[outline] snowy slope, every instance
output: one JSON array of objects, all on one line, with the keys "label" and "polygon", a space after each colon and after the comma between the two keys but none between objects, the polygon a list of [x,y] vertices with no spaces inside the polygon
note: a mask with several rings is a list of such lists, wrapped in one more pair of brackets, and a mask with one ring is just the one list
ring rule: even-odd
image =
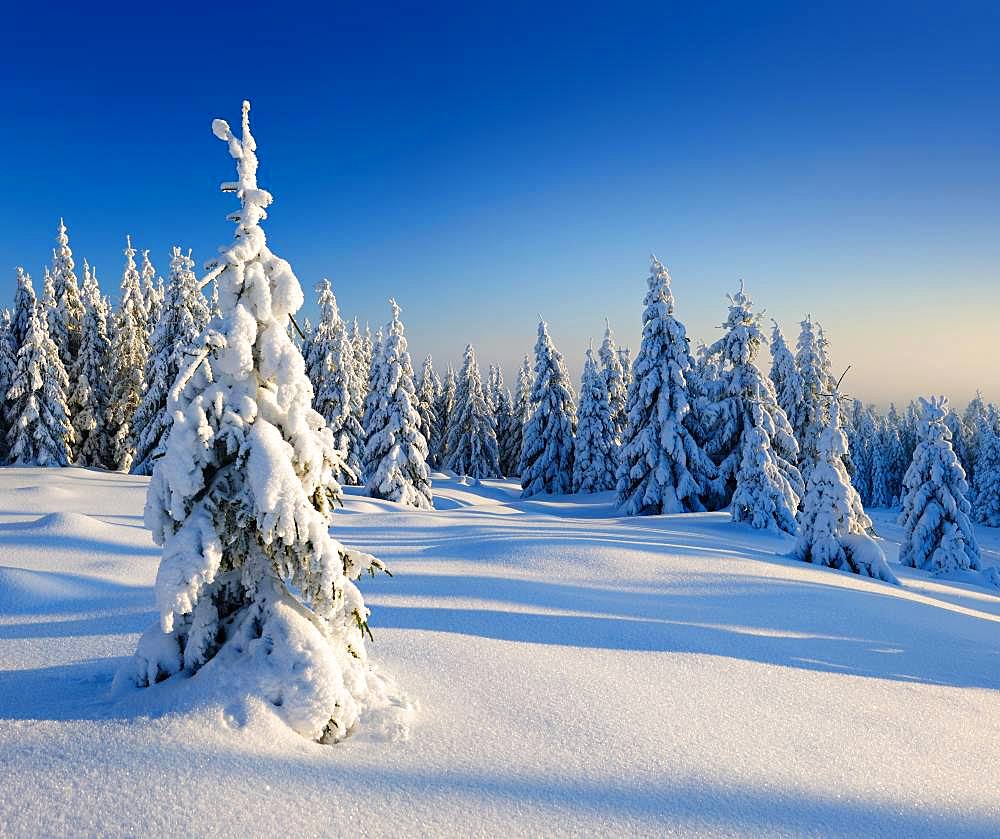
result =
[{"label": "snowy slope", "polygon": [[[751,531],[718,514],[615,519],[610,496],[519,501],[515,485],[493,480],[472,488],[435,476],[436,512],[403,511],[392,503],[350,496],[334,528],[339,539],[384,558],[396,576],[363,582],[375,635],[373,656],[421,705],[409,742],[391,742],[370,728],[334,748],[312,745],[281,727],[265,705],[197,695],[195,682],[159,685],[137,700],[113,704],[106,697],[114,671],[154,616],[151,585],[159,557],[140,521],[146,479],[84,470],[0,469],[0,835],[345,835],[510,834],[997,835],[1000,821],[1000,590],[937,580],[894,564],[902,589],[782,559],[792,540]],[[986,564],[1000,563],[1000,533],[980,529]],[[890,539],[898,534],[889,514],[876,513],[876,526]]]}]

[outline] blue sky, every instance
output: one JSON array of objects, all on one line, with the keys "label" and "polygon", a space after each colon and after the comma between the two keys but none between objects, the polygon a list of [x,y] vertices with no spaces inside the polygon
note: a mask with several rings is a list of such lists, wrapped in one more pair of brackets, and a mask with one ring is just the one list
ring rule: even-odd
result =
[{"label": "blue sky", "polygon": [[108,290],[120,279],[125,232],[165,271],[171,243],[194,248],[199,264],[230,238],[232,198],[216,191],[233,164],[209,128],[214,116],[237,122],[241,99],[252,99],[262,184],[277,198],[266,227],[272,248],[291,262],[306,289],[329,275],[344,313],[381,323],[391,293],[401,302],[413,354],[458,362],[465,342],[476,344],[482,363],[501,360],[508,371],[532,345],[539,312],[576,373],[589,337],[598,341],[607,315],[621,338],[636,345],[650,251],[670,266],[680,315],[692,336],[712,340],[725,314],[725,295],[744,278],[756,302],[793,334],[808,311],[828,328],[838,367],[851,363],[854,393],[879,403],[933,390],[964,402],[978,385],[989,398],[1000,399],[1000,371],[989,348],[996,345],[995,309],[1000,287],[1000,11],[990,4],[868,4],[599,4],[332,4],[308,12],[292,6],[181,7],[152,12],[53,9],[9,14],[0,85],[0,299],[10,300],[17,263],[40,277],[60,214],[66,218],[77,260],[90,259]]}]

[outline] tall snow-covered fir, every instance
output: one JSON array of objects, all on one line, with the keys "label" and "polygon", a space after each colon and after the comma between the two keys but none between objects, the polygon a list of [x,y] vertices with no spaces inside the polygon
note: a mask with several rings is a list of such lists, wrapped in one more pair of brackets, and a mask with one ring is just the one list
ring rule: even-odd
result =
[{"label": "tall snow-covered fir", "polygon": [[615,489],[619,462],[619,441],[612,415],[612,409],[604,376],[597,366],[592,348],[587,349],[581,380],[577,428],[574,440],[573,492],[592,493]]},{"label": "tall snow-covered fir", "polygon": [[369,496],[386,499],[422,509],[432,509],[432,494],[427,457],[427,444],[420,431],[420,418],[416,409],[416,395],[412,368],[399,307],[394,299],[390,299],[392,318],[384,339],[372,350],[376,354],[372,366],[371,384],[365,422],[366,441],[362,464],[366,492]]},{"label": "tall snow-covered fir", "polygon": [[340,483],[360,484],[364,443],[364,431],[359,420],[361,395],[355,369],[354,349],[341,316],[329,281],[325,279],[318,285],[321,319],[306,347],[307,372],[314,386],[314,407],[324,418],[333,435],[340,462],[336,477]]},{"label": "tall snow-covered fir", "polygon": [[867,534],[873,524],[862,508],[860,497],[852,485],[843,460],[847,450],[847,439],[841,427],[839,397],[835,388],[831,396],[827,422],[819,437],[817,451],[818,457],[810,474],[798,519],[799,530],[794,555],[801,560],[893,583],[898,582],[889,569],[881,547]]},{"label": "tall snow-covered fir", "polygon": [[1000,527],[1000,423],[996,416],[983,415],[979,420],[976,450],[976,461],[974,477],[974,516],[976,521],[990,527]]},{"label": "tall snow-covered fir", "polygon": [[29,317],[25,337],[16,355],[16,364],[6,396],[7,453],[11,464],[30,466],[65,466],[70,462],[73,433],[66,404],[67,377],[56,346],[49,336],[47,323],[42,305],[38,303]]},{"label": "tall snow-covered fir", "polygon": [[473,346],[469,343],[465,350],[463,367],[458,377],[454,407],[449,423],[447,447],[448,454],[447,467],[457,475],[476,479],[501,477],[494,413],[490,409]]},{"label": "tall snow-covered fir", "polygon": [[437,426],[434,436],[438,443],[438,447],[433,453],[434,465],[438,468],[444,468],[449,455],[447,443],[451,421],[454,413],[457,389],[456,375],[452,365],[448,363],[446,371],[436,402],[436,418]]},{"label": "tall snow-covered fir", "polygon": [[798,466],[806,479],[811,465],[817,458],[818,438],[826,424],[826,400],[823,395],[827,392],[825,361],[819,350],[811,316],[802,321],[795,359],[801,382],[802,399],[792,427],[799,446]]},{"label": "tall snow-covered fir", "polygon": [[148,322],[147,310],[134,257],[135,252],[129,235],[124,252],[126,259],[121,285],[121,302],[112,319],[111,384],[107,412],[107,419],[112,438],[111,467],[120,471],[129,471],[134,457],[138,429],[132,424],[147,385],[144,374],[149,351],[147,326]]},{"label": "tall snow-covered fir", "polygon": [[904,478],[904,494],[899,522],[904,528],[898,557],[901,564],[939,573],[957,570],[976,570],[981,568],[980,553],[970,519],[969,489],[964,472],[951,446],[950,433],[944,421],[949,402],[943,397],[921,398],[922,413],[918,429],[919,439]]},{"label": "tall snow-covered fir", "polygon": [[145,371],[146,388],[134,417],[136,451],[131,470],[133,474],[150,475],[156,459],[163,454],[172,419],[169,407],[169,394],[180,370],[186,367],[197,339],[208,322],[208,306],[199,288],[190,252],[184,253],[175,245],[171,253],[170,274],[161,307],[162,311],[153,328]]},{"label": "tall snow-covered fir", "polygon": [[601,374],[605,382],[616,438],[620,444],[624,440],[628,413],[628,387],[626,373],[622,365],[621,356],[616,346],[610,323],[606,320],[603,340],[598,352],[601,364]]},{"label": "tall snow-covered fir", "polygon": [[522,497],[528,497],[542,493],[565,494],[572,492],[573,457],[573,439],[576,422],[575,400],[572,386],[561,355],[555,347],[549,335],[546,322],[540,321],[538,328],[538,337],[535,348],[534,380],[531,395],[533,412],[523,431],[522,455],[520,464]]},{"label": "tall snow-covered fir", "polygon": [[640,515],[697,511],[704,509],[701,499],[716,474],[714,463],[698,443],[687,424],[691,408],[687,382],[694,366],[684,326],[676,317],[669,273],[659,260],[652,256],[644,301],[642,341],[632,368],[633,378],[628,391],[628,407],[625,437],[621,450],[617,485],[619,506],[626,515]]},{"label": "tall snow-covered fir", "polygon": [[0,313],[0,466],[8,461],[8,420],[4,402],[13,380],[17,363],[16,359],[17,349],[14,344],[11,316],[9,310],[3,309]]},{"label": "tall snow-covered fir", "polygon": [[[803,481],[795,464],[798,454],[798,446],[786,416],[779,405],[770,379],[761,374],[755,363],[756,356],[766,340],[760,328],[760,316],[753,312],[751,299],[741,284],[740,291],[729,296],[730,306],[724,335],[705,351],[706,358],[713,358],[716,378],[707,382],[706,411],[712,425],[712,435],[708,450],[716,463],[718,472],[712,487],[713,506],[720,509],[731,502],[734,520],[746,520],[759,527],[774,527],[794,533],[794,516],[804,491]],[[758,509],[747,505],[757,500],[765,506]]]},{"label": "tall snow-covered fir", "polygon": [[790,351],[777,321],[772,321],[773,325],[770,349],[772,358],[770,377],[775,390],[778,403],[785,413],[789,423],[794,430],[799,422],[804,400],[803,381],[796,364],[795,357]]},{"label": "tall snow-covered fir", "polygon": [[30,274],[18,265],[16,272],[16,286],[13,307],[11,317],[11,338],[16,352],[23,344],[29,328],[29,322],[35,312],[37,301]]},{"label": "tall snow-covered fir", "polygon": [[82,338],[83,305],[75,270],[75,265],[66,227],[60,217],[56,238],[57,246],[53,251],[52,278],[55,301],[55,309],[50,318],[50,336],[57,346],[63,366],[71,376],[79,350]]},{"label": "tall snow-covered fir", "polygon": [[112,444],[107,426],[106,417],[111,379],[111,344],[107,331],[107,313],[96,275],[84,260],[82,302],[84,310],[81,326],[81,342],[71,378],[71,391],[69,395],[70,412],[76,439],[77,464],[84,466],[109,468]]},{"label": "tall snow-covered fir", "polygon": [[437,400],[441,387],[441,383],[433,368],[433,358],[429,355],[423,359],[420,377],[417,383],[417,408],[420,419],[420,430],[426,441],[428,450],[428,461],[431,466],[437,467],[436,455],[441,445],[439,434],[442,430],[437,415]]},{"label": "tall snow-covered fir", "polygon": [[237,161],[238,181],[222,184],[240,200],[234,243],[222,251],[213,271],[219,284],[221,315],[211,321],[198,351],[170,392],[174,420],[164,457],[157,461],[147,499],[146,522],[163,551],[155,589],[161,619],[141,637],[134,657],[116,676],[116,688],[144,687],[179,674],[199,673],[208,662],[219,662],[208,676],[228,691],[260,695],[268,708],[304,737],[321,742],[338,741],[355,729],[366,710],[388,708],[390,685],[369,667],[364,638],[369,614],[354,579],[382,566],[373,556],[342,546],[331,537],[332,503],[338,491],[333,475],[333,437],[311,405],[312,392],[301,355],[286,333],[287,318],[304,302],[300,286],[288,263],[270,252],[260,224],[273,197],[256,184],[256,146],[249,127],[249,103],[244,103],[242,137],[235,137],[225,121],[215,120],[213,130]]},{"label": "tall snow-covered fir", "polygon": [[532,393],[533,382],[532,377],[532,370],[529,356],[525,355],[518,370],[513,401],[513,408],[511,420],[511,435],[510,442],[513,458],[511,462],[509,476],[520,476],[520,472],[523,453],[523,441],[524,429],[530,420],[533,412]]}]

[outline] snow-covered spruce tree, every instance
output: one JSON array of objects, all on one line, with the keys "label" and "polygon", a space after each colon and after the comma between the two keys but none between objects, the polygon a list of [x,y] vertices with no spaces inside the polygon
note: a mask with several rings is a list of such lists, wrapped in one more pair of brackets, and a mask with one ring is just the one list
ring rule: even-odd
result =
[{"label": "snow-covered spruce tree", "polygon": [[436,402],[437,428],[434,435],[438,442],[438,449],[434,452],[435,464],[438,468],[444,468],[448,458],[448,452],[447,443],[450,423],[454,413],[457,389],[456,375],[452,365],[448,363],[443,381]]},{"label": "snow-covered spruce tree", "polygon": [[618,351],[619,359],[622,367],[623,375],[623,383],[627,394],[633,380],[632,359],[631,347],[627,346],[621,346]]},{"label": "snow-covered spruce tree", "polygon": [[770,371],[770,377],[774,386],[778,403],[785,413],[791,427],[795,429],[799,422],[804,400],[803,382],[794,357],[788,347],[777,321],[772,319],[773,324],[771,346],[772,365]]},{"label": "snow-covered spruce tree", "polygon": [[970,441],[966,436],[966,428],[960,416],[950,409],[946,414],[944,420],[951,436],[952,447],[966,475],[967,483],[972,486],[974,466],[970,458]]},{"label": "snow-covered spruce tree", "polygon": [[522,457],[520,465],[522,496],[526,498],[542,493],[565,494],[572,492],[573,458],[573,439],[576,424],[575,403],[572,385],[560,354],[553,344],[547,330],[547,324],[542,320],[538,327],[538,337],[535,348],[535,374],[531,396],[533,412],[523,431]]},{"label": "snow-covered spruce tree", "polygon": [[359,484],[361,480],[361,456],[364,445],[364,433],[358,417],[357,403],[360,397],[354,371],[355,364],[353,349],[329,282],[325,278],[318,286],[321,319],[316,329],[308,334],[312,337],[306,344],[306,369],[314,388],[314,407],[324,418],[334,437],[335,445],[340,457],[336,477],[339,483]]},{"label": "snow-covered spruce tree", "polygon": [[833,372],[831,355],[830,354],[830,343],[825,334],[822,324],[817,322],[816,350],[819,358],[823,387],[825,393],[831,393],[838,379]]},{"label": "snow-covered spruce tree", "polygon": [[349,735],[367,710],[387,709],[389,685],[368,667],[364,639],[369,614],[354,580],[362,573],[383,567],[374,557],[339,545],[329,534],[336,486],[332,473],[333,441],[320,416],[311,407],[312,392],[300,353],[287,337],[285,322],[304,302],[300,286],[288,263],[270,252],[260,225],[272,196],[256,185],[257,157],[244,102],[242,138],[236,138],[220,119],[212,127],[237,161],[238,181],[222,185],[240,199],[235,241],[216,263],[222,315],[204,332],[203,345],[170,393],[174,419],[165,454],[156,464],[146,504],[146,524],[164,549],[155,587],[161,619],[142,636],[133,659],[116,675],[115,688],[145,687],[182,673],[215,681],[221,689],[259,697],[294,730],[313,741],[332,742]]},{"label": "snow-covered spruce tree", "polygon": [[157,281],[155,268],[152,263],[149,256],[149,250],[145,249],[142,253],[141,282],[142,294],[146,311],[146,324],[147,330],[151,335],[155,328],[160,316],[165,293],[162,280]]},{"label": "snow-covered spruce tree", "polygon": [[72,429],[69,422],[65,396],[68,382],[57,348],[49,336],[43,309],[40,303],[30,316],[24,341],[17,354],[15,370],[6,397],[9,460],[15,465],[64,466],[70,462],[70,442],[72,438]]},{"label": "snow-covered spruce tree", "polygon": [[801,560],[897,584],[897,580],[890,570],[881,548],[868,534],[872,526],[871,520],[864,511],[858,494],[852,485],[844,463],[848,440],[841,427],[839,397],[835,387],[827,414],[829,419],[818,440],[818,458],[810,474],[798,518],[799,532],[793,555]]},{"label": "snow-covered spruce tree", "polygon": [[136,453],[131,469],[132,474],[151,475],[156,460],[163,455],[173,417],[169,408],[169,394],[180,371],[190,363],[191,354],[196,351],[196,342],[208,321],[208,307],[199,289],[191,255],[174,246],[171,253],[170,276],[161,307],[161,312],[152,333],[150,350],[145,369],[146,390],[136,411],[133,423],[136,433]]},{"label": "snow-covered spruce tree", "polygon": [[747,426],[744,432],[740,466],[736,476],[735,488],[731,504],[732,521],[749,523],[755,528],[795,534],[797,527],[794,514],[800,498],[798,488],[792,485],[780,459],[776,456],[772,445],[773,435],[772,417],[764,409],[764,402],[760,397],[760,385],[749,405]]},{"label": "snow-covered spruce tree", "polygon": [[432,509],[432,495],[427,458],[427,444],[420,432],[420,418],[415,407],[416,397],[412,368],[399,307],[394,299],[389,299],[393,315],[387,333],[378,348],[377,362],[372,365],[373,375],[365,428],[366,443],[362,462],[366,493],[372,497],[386,499],[422,509]]},{"label": "snow-covered spruce tree", "polygon": [[715,475],[715,467],[710,457],[699,445],[687,424],[690,408],[687,379],[693,368],[685,327],[675,316],[669,273],[659,260],[652,257],[644,302],[642,342],[632,368],[633,380],[628,392],[626,435],[621,448],[617,485],[619,506],[627,516],[700,511],[704,509],[701,499]]},{"label": "snow-covered spruce tree", "polygon": [[792,428],[799,447],[798,465],[803,477],[807,479],[811,464],[816,461],[819,435],[827,423],[826,408],[827,379],[824,367],[825,361],[819,351],[811,317],[807,316],[800,324],[801,328],[795,359],[802,385],[802,401]]},{"label": "snow-covered spruce tree", "polygon": [[980,420],[980,428],[976,437],[978,441],[976,466],[974,484],[974,517],[976,521],[990,527],[1000,527],[1000,424],[985,415]]},{"label": "snow-covered spruce tree", "polygon": [[869,448],[869,458],[871,470],[871,494],[870,507],[885,508],[892,506],[897,495],[892,489],[894,462],[899,445],[895,430],[889,424],[885,418],[876,417],[877,429]]},{"label": "snow-covered spruce tree", "polygon": [[520,421],[515,415],[514,403],[510,391],[505,385],[502,371],[499,365],[492,365],[489,384],[490,404],[494,416],[499,457],[500,474],[508,477],[516,473],[520,456],[521,434],[519,433]]},{"label": "snow-covered spruce tree", "polygon": [[[792,521],[804,488],[801,476],[795,464],[798,454],[796,440],[784,412],[778,404],[770,379],[762,375],[754,362],[759,350],[766,340],[759,326],[760,317],[752,312],[752,302],[741,282],[740,291],[729,297],[730,305],[724,336],[705,350],[703,359],[707,417],[711,420],[712,434],[707,450],[718,468],[709,495],[710,507],[717,510],[726,507],[734,497],[742,471],[744,483],[751,478],[754,461],[753,448],[760,445],[761,432],[768,438],[768,458],[772,458],[780,478],[777,483]],[[790,519],[782,510],[774,519],[786,524]],[[742,515],[734,506],[733,516]]]},{"label": "snow-covered spruce tree", "polygon": [[16,368],[16,357],[17,351],[14,345],[13,337],[12,320],[9,310],[5,309],[0,313],[0,466],[8,460],[8,434],[9,428],[5,409],[3,403],[12,383]]},{"label": "snow-covered spruce tree", "polygon": [[919,429],[919,441],[904,479],[904,495],[899,523],[904,527],[899,554],[901,564],[938,573],[960,570],[977,570],[981,568],[979,549],[969,517],[970,505],[967,499],[969,490],[964,473],[951,445],[950,434],[944,420],[949,405],[944,397],[921,399],[922,413]]},{"label": "snow-covered spruce tree", "polygon": [[594,359],[593,349],[587,349],[581,381],[577,428],[574,443],[573,490],[578,493],[594,493],[615,489],[619,462],[619,444],[611,410],[611,406],[605,380]]},{"label": "snow-covered spruce tree", "polygon": [[11,335],[16,352],[23,345],[29,328],[29,322],[37,307],[37,302],[30,275],[20,266],[16,270],[17,275],[14,302],[12,312]]},{"label": "snow-covered spruce tree", "polygon": [[65,225],[60,217],[56,240],[57,246],[53,253],[52,277],[55,300],[55,308],[49,319],[50,336],[57,346],[62,362],[73,383],[72,374],[81,343],[81,327],[84,314],[80,291],[74,269],[75,265]]},{"label": "snow-covered spruce tree", "polygon": [[441,387],[441,383],[434,370],[432,357],[428,354],[423,361],[419,380],[417,384],[417,409],[420,420],[420,430],[427,443],[428,451],[428,462],[432,466],[437,468],[436,453],[440,447],[440,440],[438,436],[440,429],[437,416],[437,397]]},{"label": "snow-covered spruce tree", "polygon": [[601,372],[608,395],[612,419],[614,425],[616,438],[619,444],[625,437],[628,409],[628,391],[625,373],[609,322],[605,320],[605,333],[599,352],[601,364]]},{"label": "snow-covered spruce tree", "polygon": [[134,426],[133,421],[145,389],[144,373],[149,352],[147,310],[134,258],[135,252],[129,235],[125,251],[126,263],[121,284],[121,303],[112,320],[111,383],[107,412],[108,423],[112,437],[111,468],[128,473],[133,461],[137,437],[144,430]]},{"label": "snow-covered spruce tree", "polygon": [[463,367],[458,378],[454,407],[449,423],[447,447],[448,453],[447,468],[459,476],[476,479],[500,477],[499,451],[497,442],[495,421],[486,398],[474,349],[470,343],[465,350]]},{"label": "snow-covered spruce tree", "polygon": [[501,473],[508,478],[517,475],[521,453],[522,435],[522,427],[512,395],[509,389],[504,387],[499,398],[498,421],[501,425],[498,441]]},{"label": "snow-covered spruce tree", "polygon": [[855,400],[855,420],[849,433],[845,431],[848,441],[849,456],[855,470],[851,478],[852,484],[864,503],[871,505],[873,496],[873,478],[875,449],[877,445],[877,417],[873,406],[864,407],[859,400]]},{"label": "snow-covered spruce tree", "polygon": [[532,388],[532,374],[529,356],[525,355],[521,365],[518,369],[517,379],[513,401],[509,444],[512,458],[509,465],[508,477],[520,476],[520,472],[523,449],[523,433],[525,427],[531,419],[534,407],[531,400]]},{"label": "snow-covered spruce tree", "polygon": [[108,468],[112,441],[107,433],[106,414],[108,398],[111,343],[106,330],[107,315],[96,276],[84,260],[82,299],[84,311],[81,327],[81,341],[73,373],[69,401],[73,427],[76,439],[77,463],[83,466]]}]

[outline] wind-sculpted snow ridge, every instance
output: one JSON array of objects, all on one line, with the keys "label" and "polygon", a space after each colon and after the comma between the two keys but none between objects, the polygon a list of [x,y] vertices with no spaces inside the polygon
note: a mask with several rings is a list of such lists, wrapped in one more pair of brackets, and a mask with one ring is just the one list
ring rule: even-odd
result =
[{"label": "wind-sculpted snow ridge", "polygon": [[[87,469],[0,469],[0,590],[16,598],[16,608],[0,597],[0,829],[3,836],[280,835],[946,836],[983,838],[1000,832],[1000,793],[983,770],[1000,762],[1000,591],[897,564],[902,529],[890,511],[874,510],[874,525],[899,586],[786,558],[795,539],[730,521],[726,512],[620,518],[613,492],[520,499],[516,482],[485,479],[476,487],[435,472],[435,511],[411,509],[349,489],[333,523],[339,540],[390,562],[395,576],[361,580],[379,659],[422,703],[409,740],[393,740],[394,710],[367,716],[355,735],[333,749],[303,739],[284,718],[289,706],[311,711],[299,691],[304,674],[287,669],[286,643],[309,644],[314,635],[277,636],[270,666],[228,647],[191,678],[170,679],[117,700],[110,696],[113,674],[157,611],[153,585],[159,553],[140,521],[148,479]],[[977,526],[983,566],[1000,563],[1000,532]],[[284,599],[273,629],[305,627]]]}]

